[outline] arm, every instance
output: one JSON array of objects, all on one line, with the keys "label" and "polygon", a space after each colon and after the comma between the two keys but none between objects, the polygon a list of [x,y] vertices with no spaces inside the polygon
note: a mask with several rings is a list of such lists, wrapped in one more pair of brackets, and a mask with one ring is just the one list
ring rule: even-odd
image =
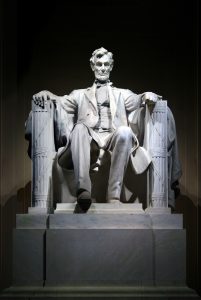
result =
[{"label": "arm", "polygon": [[156,102],[162,99],[162,96],[156,94],[152,92],[147,92],[140,94],[136,94],[129,90],[122,90],[123,95],[125,100],[125,106],[127,111],[130,112],[131,112],[147,104],[150,106],[155,105]]},{"label": "arm", "polygon": [[52,100],[54,102],[59,101],[62,97],[55,95],[49,91],[45,90],[44,90],[40,92],[34,95],[33,94],[33,99],[36,105],[38,105],[42,107],[44,107],[44,103],[49,100]]},{"label": "arm", "polygon": [[72,129],[72,123],[75,118],[77,111],[77,106],[78,106],[75,95],[76,91],[73,91],[70,95],[58,96],[46,90],[44,90],[34,95],[33,96],[33,100],[35,104],[42,108],[44,108],[47,101],[52,101],[55,105],[55,109],[56,121],[58,124],[58,121],[64,125],[70,127],[67,129]]},{"label": "arm", "polygon": [[33,99],[36,105],[37,105],[43,108],[46,101],[53,101],[53,103],[60,105],[66,112],[70,114],[74,114],[75,113],[77,108],[77,104],[74,98],[74,92],[75,94],[74,90],[70,95],[58,96],[54,94],[49,91],[45,90],[44,90],[40,92],[34,95],[33,94]]},{"label": "arm", "polygon": [[46,90],[44,90],[34,95],[33,96],[33,102],[34,102],[36,106],[41,107],[39,108],[44,109],[48,101],[50,101],[55,104],[54,105],[54,123],[55,143],[56,149],[65,145],[68,139],[69,134],[71,130],[73,127],[77,110],[77,104],[75,100],[75,96],[73,91],[70,95],[58,96]]},{"label": "arm", "polygon": [[125,106],[128,113],[128,118],[129,124],[133,131],[137,137],[141,145],[143,144],[144,134],[144,130],[145,130],[144,126],[145,116],[145,105],[147,104],[150,109],[153,109],[156,102],[162,99],[162,97],[156,94],[151,92],[147,92],[140,94],[136,94],[129,90],[123,90],[123,94],[125,101]]},{"label": "arm", "polygon": [[137,109],[141,106],[142,100],[142,95],[144,94],[136,94],[129,90],[122,90],[122,93],[125,100],[124,99],[126,111],[129,113]]},{"label": "arm", "polygon": [[125,106],[127,111],[130,112],[131,112],[145,105],[146,104],[151,105],[155,105],[156,102],[160,100],[162,100],[162,96],[156,94],[152,92],[147,92],[140,94],[136,94],[129,90],[122,90],[123,96],[125,100]]},{"label": "arm", "polygon": [[141,99],[142,99],[142,103],[149,105],[147,106],[152,106],[156,104],[156,102],[162,100],[162,96],[159,95],[155,93],[151,92],[145,92],[144,94],[143,92]]}]

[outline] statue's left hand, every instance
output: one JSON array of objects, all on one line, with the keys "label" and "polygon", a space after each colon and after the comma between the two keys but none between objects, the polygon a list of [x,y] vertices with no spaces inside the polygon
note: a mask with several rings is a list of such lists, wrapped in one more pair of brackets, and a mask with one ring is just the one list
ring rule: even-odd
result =
[{"label": "statue's left hand", "polygon": [[142,97],[142,101],[149,105],[155,105],[156,102],[162,99],[162,96],[159,95],[152,92],[145,92]]}]

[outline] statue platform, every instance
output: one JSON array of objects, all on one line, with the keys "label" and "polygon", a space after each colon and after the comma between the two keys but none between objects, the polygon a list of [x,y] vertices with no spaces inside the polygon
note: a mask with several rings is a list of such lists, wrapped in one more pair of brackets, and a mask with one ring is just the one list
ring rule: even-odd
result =
[{"label": "statue platform", "polygon": [[13,282],[14,286],[43,286],[47,287],[60,286],[130,286],[134,287],[151,286],[185,286],[186,268],[186,235],[183,225],[182,215],[168,213],[168,208],[163,213],[158,209],[154,214],[154,210],[143,211],[141,204],[102,204],[94,203],[86,214],[74,214],[75,204],[58,204],[54,214],[37,214],[31,209],[32,213],[17,215],[16,226],[13,237]]},{"label": "statue platform", "polygon": [[186,286],[186,233],[183,227],[183,218],[181,214],[171,214],[169,208],[150,208],[144,211],[141,204],[119,204],[93,203],[86,214],[75,214],[75,204],[69,203],[58,203],[55,212],[48,215],[44,210],[36,208],[30,208],[28,214],[17,214],[16,219],[16,228],[13,234],[13,285],[1,293],[0,298],[7,299],[76,299],[80,298],[91,299],[181,299],[199,298],[195,292]]}]

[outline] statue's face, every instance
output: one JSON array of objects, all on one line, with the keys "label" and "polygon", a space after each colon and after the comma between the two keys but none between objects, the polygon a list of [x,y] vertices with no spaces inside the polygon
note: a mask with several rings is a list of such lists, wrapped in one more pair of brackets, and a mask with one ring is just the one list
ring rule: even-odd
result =
[{"label": "statue's face", "polygon": [[110,75],[110,73],[112,69],[111,61],[108,55],[104,55],[100,58],[97,58],[95,62],[95,64],[92,69],[94,72],[95,78],[100,81],[107,81],[109,79]]}]

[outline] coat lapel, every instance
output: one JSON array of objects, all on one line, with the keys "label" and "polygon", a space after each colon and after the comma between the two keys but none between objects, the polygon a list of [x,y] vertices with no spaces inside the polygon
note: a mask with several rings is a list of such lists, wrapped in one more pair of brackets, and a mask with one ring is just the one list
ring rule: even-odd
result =
[{"label": "coat lapel", "polygon": [[97,102],[95,94],[96,92],[96,85],[94,82],[93,86],[85,91],[85,95],[88,99],[91,104],[92,104],[96,111],[97,111]]},{"label": "coat lapel", "polygon": [[110,106],[112,118],[112,123],[114,120],[114,119],[116,112],[117,107],[115,98],[111,87],[109,83],[107,86],[108,86],[108,90],[110,102]]}]

